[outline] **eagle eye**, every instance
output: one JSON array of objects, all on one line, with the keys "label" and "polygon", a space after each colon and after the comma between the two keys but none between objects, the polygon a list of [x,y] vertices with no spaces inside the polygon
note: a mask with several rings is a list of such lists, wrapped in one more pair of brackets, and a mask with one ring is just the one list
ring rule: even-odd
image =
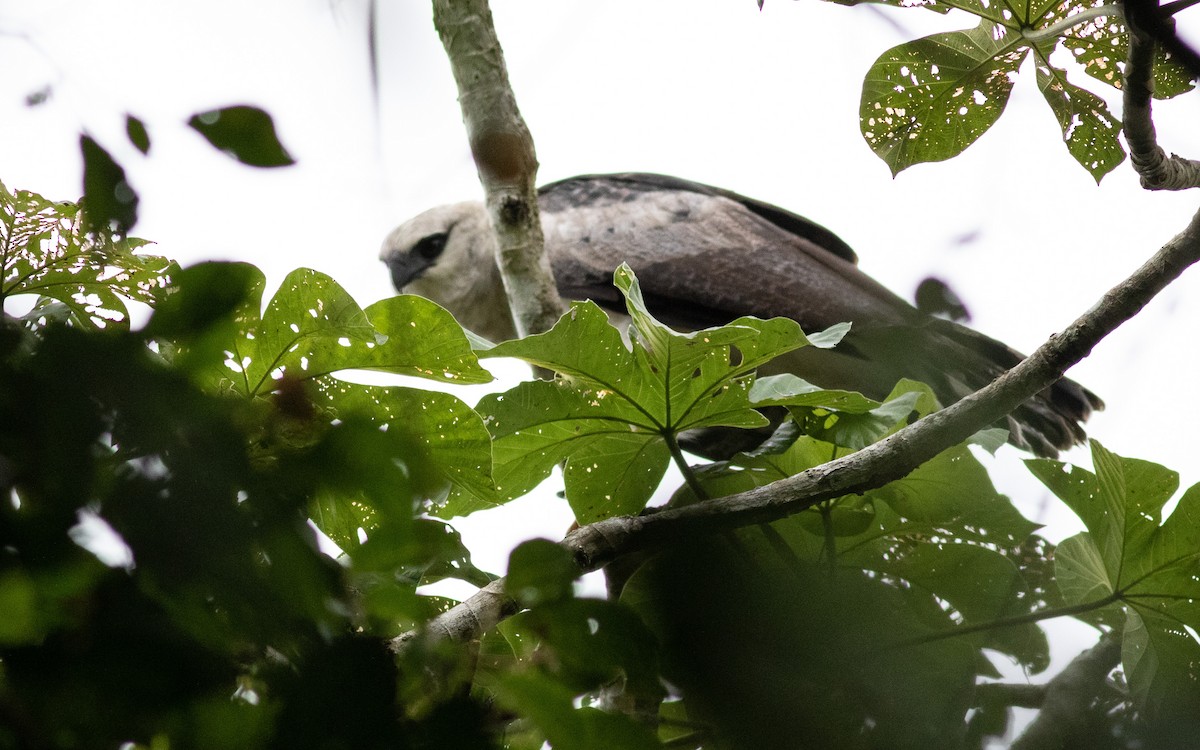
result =
[{"label": "eagle eye", "polygon": [[448,239],[448,233],[439,233],[424,237],[416,243],[412,251],[427,261],[432,261],[441,255]]}]

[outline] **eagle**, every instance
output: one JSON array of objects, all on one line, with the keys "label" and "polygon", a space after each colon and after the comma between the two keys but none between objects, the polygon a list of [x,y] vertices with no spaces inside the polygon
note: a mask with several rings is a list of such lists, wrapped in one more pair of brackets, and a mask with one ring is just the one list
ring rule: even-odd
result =
[{"label": "eagle", "polygon": [[[832,231],[798,214],[730,191],[674,177],[642,173],[581,175],[542,186],[537,193],[546,250],[560,296],[568,300],[592,300],[619,320],[625,313],[624,298],[613,284],[613,273],[623,261],[636,273],[649,311],[664,323],[685,331],[725,324],[741,316],[792,318],[810,333],[848,320],[852,329],[835,349],[805,348],[778,358],[760,373],[790,372],[821,387],[858,391],[877,400],[885,397],[902,377],[925,382],[944,405],[952,403],[986,385],[1025,357],[1007,345],[955,322],[919,310],[858,269],[856,253]],[[398,291],[425,296],[449,310],[465,328],[497,342],[517,335],[495,258],[496,242],[485,207],[477,201],[435,207],[401,224],[386,236],[380,254]],[[1017,408],[1006,420],[1010,444],[1048,458],[1084,440],[1083,422],[1104,404],[1096,395],[1070,379],[1061,379]]]}]

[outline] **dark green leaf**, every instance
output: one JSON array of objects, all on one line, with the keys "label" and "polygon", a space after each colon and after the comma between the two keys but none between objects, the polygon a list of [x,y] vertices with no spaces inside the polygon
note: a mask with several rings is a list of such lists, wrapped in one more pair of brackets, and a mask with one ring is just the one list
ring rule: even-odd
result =
[{"label": "dark green leaf", "polygon": [[85,223],[88,229],[101,233],[114,232],[121,235],[127,234],[137,221],[138,197],[127,179],[123,168],[93,139],[86,134],[80,136],[80,144],[83,160],[83,199]]},{"label": "dark green leaf", "polygon": [[131,142],[142,154],[148,154],[151,144],[149,135],[143,122],[139,119],[131,115],[126,115],[126,132]]},{"label": "dark green leaf", "polygon": [[574,581],[581,575],[578,567],[564,548],[550,540],[535,539],[524,542],[514,549],[510,556],[506,582],[506,591],[525,607],[568,599],[572,596]]},{"label": "dark green leaf", "polygon": [[531,674],[512,674],[504,678],[496,687],[497,696],[505,705],[515,708],[522,715],[527,716],[556,750],[653,750],[662,747],[650,730],[627,716],[602,712],[591,708],[574,708],[574,692],[547,677]]},{"label": "dark green leaf", "polygon": [[249,106],[232,106],[193,115],[187,124],[205,137],[213,146],[245,164],[258,167],[270,167],[289,166],[295,162],[278,140],[271,116],[260,108]]}]

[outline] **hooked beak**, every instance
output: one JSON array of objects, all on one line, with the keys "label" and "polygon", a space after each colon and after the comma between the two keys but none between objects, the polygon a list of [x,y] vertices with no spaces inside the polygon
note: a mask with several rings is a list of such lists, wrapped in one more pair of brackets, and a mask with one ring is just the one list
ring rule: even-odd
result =
[{"label": "hooked beak", "polygon": [[389,269],[394,287],[398,291],[402,291],[404,287],[419,278],[429,267],[433,265],[433,261],[412,253],[398,253],[389,257],[384,261]]}]

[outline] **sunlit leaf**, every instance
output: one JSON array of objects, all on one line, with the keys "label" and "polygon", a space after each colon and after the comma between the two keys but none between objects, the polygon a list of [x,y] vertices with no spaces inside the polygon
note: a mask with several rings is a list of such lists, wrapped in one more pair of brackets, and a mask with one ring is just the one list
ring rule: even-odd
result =
[{"label": "sunlit leaf", "polygon": [[102,328],[114,325],[128,326],[127,300],[149,303],[161,297],[170,284],[174,264],[163,257],[136,254],[136,250],[147,244],[144,240],[116,236],[107,228],[87,231],[80,206],[70,203],[55,203],[29,191],[10,192],[0,183],[0,300],[25,294],[38,295],[43,299],[26,318],[33,327],[53,315],[55,302],[62,312],[59,317],[88,328]]},{"label": "sunlit leaf", "polygon": [[[1118,14],[1100,16],[1070,27],[1061,38],[1064,46],[1088,75],[1117,89],[1123,86],[1121,67],[1128,58],[1128,30]],[[1169,55],[1156,45],[1153,67],[1153,96],[1162,99],[1172,98],[1193,89],[1195,85],[1194,77],[1182,66],[1172,60]],[[1068,0],[1050,21],[1057,20],[1058,16],[1081,7],[1101,6],[1094,0],[1082,3],[1077,0]]]}]

